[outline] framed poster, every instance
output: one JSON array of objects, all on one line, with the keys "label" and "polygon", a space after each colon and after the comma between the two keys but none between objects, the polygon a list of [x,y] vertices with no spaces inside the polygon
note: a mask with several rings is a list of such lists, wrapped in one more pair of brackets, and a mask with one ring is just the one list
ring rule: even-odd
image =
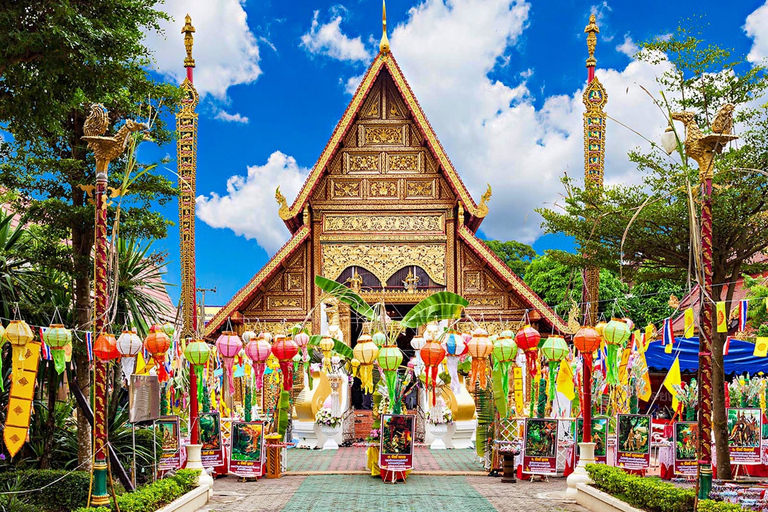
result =
[{"label": "framed poster", "polygon": [[211,412],[207,413],[200,413],[198,417],[199,427],[199,438],[202,446],[201,451],[201,458],[203,466],[208,467],[220,466],[224,464],[220,417],[218,412]]},{"label": "framed poster", "polygon": [[754,465],[761,463],[761,456],[760,452],[762,415],[759,408],[727,408],[728,445],[731,464]]},{"label": "framed poster", "polygon": [[165,416],[155,421],[155,427],[161,436],[162,442],[162,451],[158,465],[158,470],[163,471],[178,469],[180,466],[180,445],[179,441],[180,437],[179,433],[180,421],[178,416]]},{"label": "framed poster", "polygon": [[379,466],[390,471],[402,472],[413,469],[413,451],[415,419],[415,415],[401,415],[383,414],[381,418],[380,451]]},{"label": "framed poster", "polygon": [[674,473],[679,475],[692,476],[697,476],[697,465],[698,429],[698,422],[687,421],[685,422],[674,422],[674,441],[675,445],[674,462]]},{"label": "framed poster", "polygon": [[[596,463],[607,463],[607,441],[609,425],[608,424],[608,418],[591,418],[591,436],[592,440],[595,444],[594,454]],[[582,442],[583,430],[583,418],[576,419],[576,434],[575,438],[576,446],[576,462],[578,462],[580,455],[578,443]]]},{"label": "framed poster", "polygon": [[553,475],[557,473],[557,450],[559,423],[557,419],[545,418],[525,418],[525,428],[523,458],[523,473]]},{"label": "framed poster", "polygon": [[617,422],[616,466],[626,469],[635,470],[643,470],[648,468],[650,464],[650,443],[651,419],[649,415],[626,414],[618,414]]},{"label": "framed poster", "polygon": [[263,421],[255,421],[251,422],[232,422],[229,469],[230,473],[241,477],[252,478],[258,478],[263,475],[264,435]]}]

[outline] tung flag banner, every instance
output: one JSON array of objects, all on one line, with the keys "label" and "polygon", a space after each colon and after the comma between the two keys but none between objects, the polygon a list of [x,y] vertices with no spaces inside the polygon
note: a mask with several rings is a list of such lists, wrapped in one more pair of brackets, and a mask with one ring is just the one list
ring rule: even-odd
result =
[{"label": "tung flag banner", "polygon": [[652,395],[652,390],[650,378],[646,360],[645,354],[639,354],[638,357],[637,369],[638,375],[640,375],[642,384],[638,392],[638,398],[648,403]]},{"label": "tung flag banner", "polygon": [[739,306],[739,318],[738,331],[745,331],[746,327],[748,312],[748,300],[741,300]]},{"label": "tung flag banner", "polygon": [[693,309],[690,307],[685,310],[684,315],[684,331],[683,338],[689,338],[693,337],[694,333],[694,314]]},{"label": "tung flag banner", "polygon": [[576,397],[573,380],[573,372],[570,364],[566,361],[561,361],[560,368],[557,377],[556,384],[557,382],[557,391],[561,393],[570,401],[571,401]]},{"label": "tung flag banner", "polygon": [[648,347],[651,342],[653,341],[653,337],[655,329],[655,326],[652,324],[648,324],[645,329],[645,347]]},{"label": "tung flag banner", "polygon": [[664,381],[663,386],[669,391],[672,396],[672,409],[676,412],[678,408],[679,402],[676,397],[676,393],[674,386],[678,386],[682,383],[679,360],[679,355],[673,363]]},{"label": "tung flag banner", "polygon": [[761,357],[766,357],[768,354],[768,337],[757,337],[756,339],[754,351],[752,356]]},{"label": "tung flag banner", "polygon": [[725,302],[717,302],[716,305],[717,331],[720,333],[727,332],[728,326],[726,311],[726,306]]}]

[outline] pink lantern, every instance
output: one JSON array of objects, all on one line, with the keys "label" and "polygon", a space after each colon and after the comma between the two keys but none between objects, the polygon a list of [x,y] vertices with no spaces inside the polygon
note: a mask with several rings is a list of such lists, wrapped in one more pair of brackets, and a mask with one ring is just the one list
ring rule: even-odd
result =
[{"label": "pink lantern", "polygon": [[309,360],[308,352],[307,348],[310,338],[308,334],[304,332],[300,332],[294,336],[294,340],[298,346],[302,353],[303,359],[305,362]]},{"label": "pink lantern", "polygon": [[253,339],[246,345],[245,350],[246,355],[252,360],[256,385],[256,389],[259,390],[263,388],[263,376],[266,366],[266,362],[271,353],[271,344],[265,339],[264,335],[260,335],[254,339]]},{"label": "pink lantern", "polygon": [[224,331],[218,338],[215,345],[219,353],[223,359],[231,394],[234,394],[235,391],[233,379],[233,373],[234,359],[243,347],[242,341],[236,333],[231,331]]}]

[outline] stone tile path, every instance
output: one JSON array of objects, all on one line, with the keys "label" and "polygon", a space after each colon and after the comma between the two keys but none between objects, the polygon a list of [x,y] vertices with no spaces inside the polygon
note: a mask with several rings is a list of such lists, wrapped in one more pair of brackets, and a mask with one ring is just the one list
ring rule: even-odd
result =
[{"label": "stone tile path", "polygon": [[[320,471],[336,472],[359,471],[366,471],[366,447],[345,447],[338,450],[313,450],[293,449],[287,450],[287,472],[305,474]],[[415,446],[414,471],[436,471],[471,472],[482,471],[482,467],[473,450],[431,450],[427,447]]]}]

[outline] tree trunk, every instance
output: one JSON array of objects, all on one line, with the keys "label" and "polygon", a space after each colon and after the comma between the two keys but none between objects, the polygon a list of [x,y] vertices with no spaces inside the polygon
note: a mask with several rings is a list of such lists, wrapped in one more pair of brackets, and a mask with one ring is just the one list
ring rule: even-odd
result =
[{"label": "tree trunk", "polygon": [[[93,243],[93,233],[84,233],[79,226],[73,226],[72,234],[73,242],[75,286],[75,304],[78,328],[90,330],[91,310],[91,288],[90,277],[91,271],[90,254]],[[91,460],[91,427],[82,413],[77,415],[78,464],[83,464]],[[87,348],[82,351],[78,351],[75,356],[77,384],[86,397],[90,397],[91,375],[91,363],[88,359]]]},{"label": "tree trunk", "polygon": [[40,462],[40,469],[50,469],[55,431],[56,426],[55,421],[55,415],[56,397],[58,389],[58,378],[53,361],[47,363],[48,371],[48,394],[47,401],[48,415],[46,423],[46,438],[44,442],[43,453]]},{"label": "tree trunk", "polygon": [[725,404],[725,377],[723,363],[723,351],[726,334],[713,332],[712,341],[712,398],[713,430],[714,436],[718,479],[731,479],[731,469],[728,444],[727,418]]}]

